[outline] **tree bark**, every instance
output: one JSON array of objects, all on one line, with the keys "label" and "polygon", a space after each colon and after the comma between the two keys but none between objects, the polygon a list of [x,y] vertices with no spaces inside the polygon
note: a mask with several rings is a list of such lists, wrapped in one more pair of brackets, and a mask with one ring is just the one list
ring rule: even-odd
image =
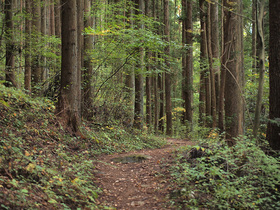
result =
[{"label": "tree bark", "polygon": [[83,65],[84,60],[83,56],[84,46],[84,40],[82,36],[82,33],[84,29],[84,0],[78,0],[76,1],[77,11],[77,35],[78,45],[77,52],[77,74],[78,72],[77,79],[77,85],[78,85],[77,89],[78,99],[77,101],[78,105],[78,109],[79,109],[78,113],[81,114],[82,110],[82,99],[81,86],[82,76],[81,71],[84,64]]},{"label": "tree bark", "polygon": [[25,21],[25,47],[26,45],[25,52],[25,65],[24,82],[24,88],[29,92],[31,92],[31,11],[32,13],[31,6],[31,0],[26,0],[25,5],[26,14]]},{"label": "tree bark", "polygon": [[216,96],[215,79],[215,75],[213,65],[212,45],[212,24],[211,11],[212,13],[211,6],[213,4],[209,3],[208,2],[208,6],[207,31],[207,46],[208,52],[209,70],[210,88],[211,112],[210,117],[211,115],[211,121],[209,118],[209,127],[215,128],[216,126]]},{"label": "tree bark", "polygon": [[54,5],[55,21],[55,33],[56,37],[60,38],[61,36],[61,5],[60,0],[54,0],[55,5]]},{"label": "tree bark", "polygon": [[206,83],[205,76],[206,78],[207,58],[207,50],[206,31],[206,24],[205,20],[206,14],[204,4],[205,0],[199,0],[200,14],[200,23],[201,27],[200,38],[200,72],[201,70],[200,77],[200,81],[199,100],[199,121],[201,125],[205,125],[206,109]]},{"label": "tree bark", "polygon": [[[40,41],[41,33],[41,5],[40,7],[41,0],[37,0],[39,1],[33,1],[32,6],[32,27],[33,31],[32,32],[34,35],[35,36],[33,40],[37,40],[35,41],[38,42]],[[41,78],[42,72],[40,64],[40,54],[38,54],[33,56],[32,61],[31,70],[32,68],[32,87],[36,86],[37,85],[41,82]],[[34,89],[33,91],[37,92],[35,91],[38,91]]]},{"label": "tree bark", "polygon": [[[215,0],[210,6],[211,29],[211,45],[212,51],[211,49],[212,55],[213,64],[212,66],[215,82],[215,99],[216,103],[215,112],[216,113],[215,118],[217,118],[217,113],[219,113],[219,101],[220,81],[220,60],[219,49],[220,45],[219,42],[219,15],[218,4]],[[217,122],[215,122],[213,126],[213,127],[217,127]],[[217,121],[217,119],[214,120]]]},{"label": "tree bark", "polygon": [[[134,122],[133,126],[138,129],[142,129],[143,127],[143,118],[144,116],[143,107],[144,99],[143,101],[144,93],[144,89],[143,84],[144,80],[143,75],[143,66],[144,52],[143,47],[139,47],[139,52],[140,58],[139,62],[136,67],[135,76],[135,99],[134,118]],[[135,0],[135,4],[138,9],[136,9],[135,14],[136,15],[143,14],[144,6],[144,1],[142,0]],[[139,28],[143,27],[142,23],[138,23]]]},{"label": "tree bark", "polygon": [[67,125],[73,132],[77,132],[79,127],[80,122],[79,103],[79,84],[77,79],[79,75],[78,70],[77,53],[78,55],[78,43],[77,36],[78,38],[77,17],[77,9],[76,0],[61,0],[62,12],[61,27],[62,35],[62,55],[61,78],[61,87],[57,109],[58,114],[64,119]]},{"label": "tree bark", "polygon": [[170,36],[169,17],[169,0],[164,0],[164,26],[165,24],[164,30],[165,40],[167,45],[165,48],[165,64],[167,68],[167,70],[165,73],[165,98],[166,106],[165,104],[166,112],[166,135],[172,136],[172,112],[171,93],[171,80],[170,65],[168,55],[169,57],[170,51],[169,43],[170,41]]},{"label": "tree bark", "polygon": [[256,67],[257,58],[256,60],[257,52],[256,47],[257,37],[256,28],[257,22],[256,24],[257,20],[256,17],[257,15],[256,8],[257,10],[256,5],[256,1],[258,0],[252,0],[252,67],[254,71]]},{"label": "tree bark", "polygon": [[15,66],[14,47],[14,36],[13,11],[13,7],[12,0],[5,0],[5,30],[6,38],[5,36],[6,42],[6,53],[5,58],[6,56],[5,71],[5,86],[10,87],[17,87],[16,79],[15,74]]},{"label": "tree bark", "polygon": [[[91,52],[94,48],[94,41],[92,36],[90,35],[86,35],[85,33],[84,38],[84,53],[84,75],[83,73],[84,82],[83,82],[85,85],[83,89],[84,91],[83,96],[83,100],[84,102],[82,108],[83,106],[83,116],[88,119],[92,117],[93,115],[93,99],[94,95],[93,76],[93,66],[91,60]],[[91,14],[91,1],[89,0],[84,0],[84,7],[85,11],[84,24],[85,28],[92,27],[93,27],[94,21],[93,23],[93,18]]]},{"label": "tree bark", "polygon": [[[221,64],[222,64],[220,69],[221,69],[220,81],[219,98],[219,102],[218,108],[219,106],[218,117],[218,126],[220,133],[223,133],[225,129],[224,124],[224,102],[225,83],[226,70],[223,64],[227,63],[226,62],[226,58],[225,56],[221,56]],[[221,47],[222,45],[221,51],[221,55],[224,55],[224,16],[224,12],[222,12],[221,17],[221,29],[222,27],[221,34]],[[224,6],[222,3],[222,11],[224,10]]]},{"label": "tree bark", "polygon": [[242,24],[242,20],[240,12],[241,4],[241,0],[234,0],[230,2],[224,0],[224,41],[224,55],[225,57],[223,65],[226,69],[225,92],[225,106],[226,128],[226,138],[230,146],[235,144],[235,138],[243,134],[243,106],[241,94],[242,94],[242,79],[240,75],[243,66],[242,63],[242,33],[241,29],[240,24]]},{"label": "tree bark", "polygon": [[158,75],[158,81],[157,79],[158,83],[159,97],[159,117],[158,130],[162,132],[163,134],[164,130],[164,74],[160,73]]},{"label": "tree bark", "polygon": [[269,0],[269,26],[270,30],[269,43],[269,59],[270,63],[269,68],[269,83],[270,87],[269,104],[269,120],[267,130],[267,139],[272,149],[276,150],[280,150],[280,108],[279,110],[280,104],[280,73],[279,69],[280,63],[280,27],[279,29],[280,21],[280,15],[279,17],[280,9],[280,1],[276,0]]},{"label": "tree bark", "polygon": [[[152,114],[151,97],[152,81],[151,66],[149,60],[151,59],[152,55],[153,54],[149,51],[145,53],[148,61],[147,66],[146,84],[145,88],[146,94],[146,124],[149,129],[152,124]],[[151,9],[150,11],[151,1],[149,0],[145,0],[145,15],[149,17],[151,17]]]},{"label": "tree bark", "polygon": [[188,121],[190,131],[192,128],[192,120],[193,110],[192,110],[193,92],[193,48],[192,50],[193,44],[193,38],[192,7],[192,1],[188,0],[187,0],[183,2],[182,2],[186,8],[183,8],[185,18],[183,20],[183,31],[184,43],[187,47],[187,51],[185,56],[182,60],[183,60],[183,77],[182,86],[183,94],[184,106],[183,106],[185,110],[184,114],[183,121]]},{"label": "tree bark", "polygon": [[258,7],[257,28],[257,34],[258,44],[257,55],[259,74],[259,80],[258,93],[256,103],[255,112],[255,116],[253,128],[253,136],[256,137],[258,132],[260,120],[262,103],[263,91],[264,82],[265,68],[265,49],[264,34],[263,30],[264,12],[265,0],[263,0],[258,3]]}]

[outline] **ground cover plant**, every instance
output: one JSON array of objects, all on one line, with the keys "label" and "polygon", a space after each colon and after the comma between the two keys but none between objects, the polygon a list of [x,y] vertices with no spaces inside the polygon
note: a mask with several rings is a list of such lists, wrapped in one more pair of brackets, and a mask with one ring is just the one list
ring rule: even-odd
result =
[{"label": "ground cover plant", "polygon": [[131,134],[124,129],[117,126],[97,126],[89,122],[82,125],[80,134],[73,134],[67,131],[56,116],[54,106],[52,102],[44,98],[33,98],[20,90],[16,90],[12,88],[7,88],[0,84],[0,156],[0,209],[13,209],[17,208],[30,209],[38,209],[42,208],[55,209],[67,209],[78,208],[82,209],[86,208],[90,209],[101,208],[94,203],[101,190],[94,185],[95,178],[94,175],[95,169],[94,162],[98,154],[107,154],[145,148],[158,148],[166,143],[160,138],[152,138],[147,134],[137,135]]},{"label": "ground cover plant", "polygon": [[279,158],[268,155],[253,141],[245,137],[239,139],[234,147],[228,147],[227,143],[220,140],[214,134],[214,138],[200,141],[200,146],[181,148],[177,157],[176,164],[172,167],[171,172],[174,181],[178,186],[176,190],[172,193],[174,200],[178,201],[179,205],[182,209],[196,209],[200,208],[207,209],[278,209],[280,196],[279,190],[280,184],[280,171]]}]

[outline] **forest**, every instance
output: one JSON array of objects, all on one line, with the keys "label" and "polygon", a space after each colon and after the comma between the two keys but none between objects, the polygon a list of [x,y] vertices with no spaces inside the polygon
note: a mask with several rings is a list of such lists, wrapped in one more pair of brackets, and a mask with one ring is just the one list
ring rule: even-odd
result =
[{"label": "forest", "polygon": [[280,1],[275,0],[46,0],[2,0],[0,4],[0,135],[0,209],[228,209],[280,209],[280,167],[279,163],[280,133]]}]

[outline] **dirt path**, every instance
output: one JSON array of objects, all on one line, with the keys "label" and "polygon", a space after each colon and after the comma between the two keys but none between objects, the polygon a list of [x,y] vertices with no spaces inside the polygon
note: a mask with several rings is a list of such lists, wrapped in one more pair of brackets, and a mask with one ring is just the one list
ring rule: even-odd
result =
[{"label": "dirt path", "polygon": [[[174,139],[168,139],[169,145],[160,149],[135,151],[133,152],[121,154],[108,155],[100,157],[96,166],[97,171],[96,176],[98,186],[103,189],[103,192],[98,199],[101,204],[112,207],[119,210],[125,210],[144,209],[148,210],[153,209],[176,209],[171,207],[167,197],[167,196],[172,188],[172,184],[168,182],[168,178],[161,176],[168,174],[166,167],[163,167],[164,163],[168,164],[172,161],[173,151],[180,146],[185,145],[191,145],[190,141]],[[137,154],[143,155],[148,158],[142,162],[138,163],[116,163],[111,160],[114,158],[127,156]]]}]

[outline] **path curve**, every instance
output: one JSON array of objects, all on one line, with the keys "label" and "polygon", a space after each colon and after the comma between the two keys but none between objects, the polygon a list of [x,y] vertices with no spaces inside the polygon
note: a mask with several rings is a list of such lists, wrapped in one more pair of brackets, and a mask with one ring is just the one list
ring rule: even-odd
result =
[{"label": "path curve", "polygon": [[[172,185],[164,175],[168,175],[167,168],[163,166],[170,163],[173,159],[173,151],[177,148],[184,145],[192,145],[193,143],[187,140],[172,139],[167,139],[168,145],[160,149],[146,150],[135,151],[127,153],[101,156],[96,163],[96,172],[95,177],[97,186],[103,189],[103,193],[99,196],[98,201],[100,204],[112,207],[119,210],[125,210],[144,209],[148,210],[153,209],[176,209],[170,206],[167,196],[172,189]],[[134,154],[140,154],[148,156],[150,157],[148,159],[140,163],[131,163],[125,164],[112,162],[112,158],[121,157]]]}]

